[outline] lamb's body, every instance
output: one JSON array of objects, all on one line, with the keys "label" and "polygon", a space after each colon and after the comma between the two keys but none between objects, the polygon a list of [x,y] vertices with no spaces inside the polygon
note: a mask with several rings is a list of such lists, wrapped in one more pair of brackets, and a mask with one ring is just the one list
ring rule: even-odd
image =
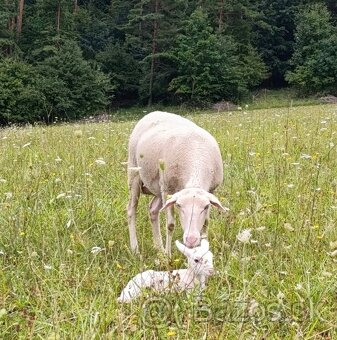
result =
[{"label": "lamb's body", "polygon": [[196,285],[200,283],[192,277],[187,269],[180,269],[178,270],[174,270],[170,272],[164,271],[160,271],[148,270],[138,274],[132,279],[131,279],[123,290],[118,300],[120,302],[129,302],[138,297],[141,293],[143,288],[150,288],[157,292],[164,292],[162,291],[173,292],[193,289]]},{"label": "lamb's body", "polygon": [[207,240],[202,240],[200,246],[193,249],[189,249],[178,241],[175,242],[179,250],[187,257],[188,263],[188,268],[169,271],[160,271],[148,270],[138,274],[131,279],[122,291],[118,299],[119,302],[130,302],[141,294],[143,288],[150,288],[157,292],[161,292],[165,291],[170,292],[174,292],[187,290],[188,291],[198,286],[203,290],[205,287],[206,278],[214,273],[213,262],[213,255],[209,248],[209,244]]},{"label": "lamb's body", "polygon": [[[185,222],[181,212],[180,216],[184,232],[184,243],[191,247],[198,245],[201,238],[200,233],[202,228],[206,226],[208,217],[208,205],[212,204],[219,208],[223,208],[215,196],[211,194],[222,181],[223,177],[223,164],[218,144],[212,135],[189,120],[171,113],[157,111],[148,114],[137,123],[130,137],[129,144],[128,174],[130,197],[128,209],[131,249],[138,252],[138,245],[136,237],[136,210],[140,193],[151,194],[155,196],[151,203],[149,208],[154,237],[154,241],[157,248],[163,249],[159,225],[158,215],[161,208],[167,208],[167,228],[166,251],[170,256],[171,237],[175,222],[173,215],[173,204],[178,202],[181,210],[185,209]],[[172,199],[166,202],[166,194],[173,195]]]}]

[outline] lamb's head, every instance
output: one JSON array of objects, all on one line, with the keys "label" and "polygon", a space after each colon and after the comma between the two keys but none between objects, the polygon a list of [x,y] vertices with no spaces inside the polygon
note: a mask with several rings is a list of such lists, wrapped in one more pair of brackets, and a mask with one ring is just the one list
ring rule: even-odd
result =
[{"label": "lamb's head", "polygon": [[184,231],[183,241],[185,245],[191,248],[198,246],[200,243],[202,229],[208,216],[210,204],[211,205],[223,211],[227,211],[228,209],[223,207],[218,199],[212,194],[202,189],[196,188],[187,188],[189,189],[184,189],[172,195],[166,202],[166,203],[162,209],[164,209],[175,204],[179,211],[179,214],[182,227]]},{"label": "lamb's head", "polygon": [[198,276],[209,276],[214,274],[213,259],[213,255],[209,248],[209,243],[206,239],[202,239],[200,245],[192,249],[187,247],[181,243],[176,239],[176,245],[180,252],[181,252],[187,257],[188,263],[188,267],[193,270],[194,274]]}]

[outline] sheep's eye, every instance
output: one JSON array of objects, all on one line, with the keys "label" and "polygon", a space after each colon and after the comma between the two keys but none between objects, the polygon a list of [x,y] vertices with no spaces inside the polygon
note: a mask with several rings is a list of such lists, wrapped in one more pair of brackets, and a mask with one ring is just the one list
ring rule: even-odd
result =
[{"label": "sheep's eye", "polygon": [[199,259],[194,259],[195,264],[196,263],[199,263]]},{"label": "sheep's eye", "polygon": [[176,203],[176,207],[180,209],[181,207],[182,206]]},{"label": "sheep's eye", "polygon": [[210,204],[209,204],[205,206],[204,210],[207,210],[209,208]]}]

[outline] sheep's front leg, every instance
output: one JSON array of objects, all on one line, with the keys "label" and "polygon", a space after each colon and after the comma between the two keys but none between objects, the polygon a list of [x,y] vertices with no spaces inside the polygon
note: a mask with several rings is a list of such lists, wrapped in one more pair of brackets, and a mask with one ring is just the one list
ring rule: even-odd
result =
[{"label": "sheep's front leg", "polygon": [[167,208],[166,213],[166,246],[165,251],[168,257],[171,257],[171,246],[173,233],[175,226],[174,210],[173,206],[171,206]]},{"label": "sheep's front leg", "polygon": [[208,227],[209,221],[210,209],[208,208],[206,215],[206,216],[202,229],[201,234],[201,238],[207,239],[208,233]]},{"label": "sheep's front leg", "polygon": [[162,206],[161,198],[159,197],[154,197],[151,201],[149,205],[149,213],[152,226],[154,245],[158,250],[163,251],[164,251],[162,238],[160,228],[159,216],[159,212]]},{"label": "sheep's front leg", "polygon": [[138,243],[136,233],[136,212],[138,204],[140,193],[140,186],[141,184],[139,174],[129,169],[129,198],[127,210],[128,216],[128,221],[130,241],[131,250],[135,253],[139,253]]}]

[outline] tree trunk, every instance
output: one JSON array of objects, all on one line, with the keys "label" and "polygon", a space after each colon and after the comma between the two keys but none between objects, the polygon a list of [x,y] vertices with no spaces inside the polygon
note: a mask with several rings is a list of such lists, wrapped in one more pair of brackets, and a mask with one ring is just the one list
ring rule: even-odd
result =
[{"label": "tree trunk", "polygon": [[219,32],[222,32],[224,23],[224,1],[226,0],[220,0],[219,5],[219,15],[218,28]]},{"label": "tree trunk", "polygon": [[23,18],[24,4],[24,0],[19,0],[18,10],[17,21],[17,34],[19,37],[22,31]]},{"label": "tree trunk", "polygon": [[74,0],[74,13],[75,13],[79,10],[78,1],[79,0]]},{"label": "tree trunk", "polygon": [[58,5],[56,16],[56,31],[59,35],[60,31],[60,25],[61,9],[61,4],[59,0]]},{"label": "tree trunk", "polygon": [[[151,66],[150,74],[149,93],[148,105],[150,106],[152,105],[153,97],[153,83],[154,79],[155,63],[155,56],[157,48],[157,43],[158,25],[158,21],[156,17],[153,21],[153,28],[152,45]],[[158,14],[159,8],[159,1],[161,0],[155,0],[155,14]]]}]

